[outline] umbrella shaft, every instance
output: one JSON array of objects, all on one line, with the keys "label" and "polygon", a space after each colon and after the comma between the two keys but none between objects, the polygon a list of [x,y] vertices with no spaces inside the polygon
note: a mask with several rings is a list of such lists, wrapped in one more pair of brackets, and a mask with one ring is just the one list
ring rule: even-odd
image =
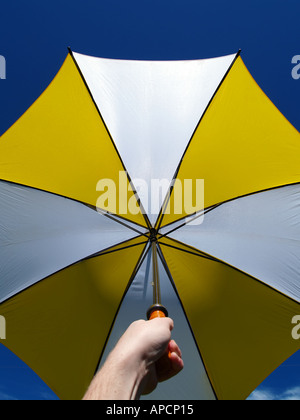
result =
[{"label": "umbrella shaft", "polygon": [[153,303],[156,304],[160,304],[161,302],[160,284],[159,273],[158,264],[157,251],[157,247],[156,242],[152,242],[152,250],[153,270]]}]

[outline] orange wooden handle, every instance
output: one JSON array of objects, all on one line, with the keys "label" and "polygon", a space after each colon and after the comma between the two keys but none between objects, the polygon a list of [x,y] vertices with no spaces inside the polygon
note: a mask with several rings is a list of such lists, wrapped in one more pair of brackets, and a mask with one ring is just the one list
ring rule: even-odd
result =
[{"label": "orange wooden handle", "polygon": [[[149,319],[149,321],[153,320],[157,318],[166,318],[168,314],[168,312],[165,307],[161,307],[164,309],[162,310],[160,310],[161,305],[154,305],[154,306],[150,308],[147,315]],[[168,357],[170,360],[171,356],[171,352],[168,353]]]},{"label": "orange wooden handle", "polygon": [[154,310],[156,311],[153,311],[151,315],[149,320],[152,320],[156,318],[166,318],[166,316],[164,312],[159,310]]},{"label": "orange wooden handle", "polygon": [[159,304],[155,304],[151,306],[147,312],[147,318],[148,320],[152,320],[156,318],[164,318],[168,317],[168,312],[166,308],[163,305]]}]

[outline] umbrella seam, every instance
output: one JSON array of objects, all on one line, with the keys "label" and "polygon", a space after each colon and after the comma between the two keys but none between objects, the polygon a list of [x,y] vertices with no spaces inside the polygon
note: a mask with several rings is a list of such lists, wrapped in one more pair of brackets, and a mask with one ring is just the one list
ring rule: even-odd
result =
[{"label": "umbrella seam", "polygon": [[205,363],[201,352],[194,334],[192,327],[190,323],[183,304],[181,300],[171,273],[169,269],[165,258],[161,249],[160,244],[158,244],[159,256],[163,265],[163,266],[171,284],[176,295],[183,312],[185,318],[188,325],[194,341],[200,358],[204,367],[206,374],[212,390],[217,401],[218,400],[219,400],[217,393],[213,385]]},{"label": "umbrella seam", "polygon": [[[146,228],[146,227],[116,214],[110,213],[102,209],[97,209],[97,207],[79,200],[60,194],[50,191],[28,185],[13,181],[10,180],[0,179],[0,182],[2,182],[26,188],[31,189],[56,196],[57,197],[63,198],[82,205],[88,208],[92,211],[94,211],[106,217],[110,217],[112,219],[116,222],[122,224],[128,228],[129,229],[133,230],[135,229],[131,227],[125,223],[123,223],[120,221],[114,219],[114,218],[118,218],[122,220],[136,225],[144,229]],[[141,235],[145,236],[149,236],[139,231],[135,231]]]},{"label": "umbrella seam", "polygon": [[[265,189],[252,192],[236,197],[220,202],[214,205],[189,215],[186,215],[168,224],[161,227],[159,228],[167,228],[167,227],[179,222],[182,220],[195,216],[195,219],[191,220],[189,223],[201,216],[197,214],[203,212],[204,215],[209,212],[214,210],[220,206],[241,199],[252,196],[252,195],[261,194],[265,192],[271,191],[291,186],[300,185],[300,181],[296,181],[298,182],[294,182],[267,188]],[[188,223],[186,223],[176,228],[172,231],[162,236],[165,236],[170,233],[178,229],[183,227],[188,224]]]},{"label": "umbrella seam", "polygon": [[[74,262],[52,273],[45,277],[26,287],[9,297],[0,302],[1,305],[8,302],[20,294],[26,291],[42,282],[47,280],[59,273],[85,261],[88,261],[89,259],[101,257],[102,255],[106,255],[111,252],[106,252],[101,255],[101,251],[98,256],[98,254],[92,254],[88,256]],[[128,248],[132,248],[134,246],[142,245],[146,243],[144,242],[137,244],[131,246],[120,248],[114,251],[114,252],[121,251]],[[110,248],[112,249],[123,244],[124,243],[129,242],[133,240],[139,238],[137,237],[132,239],[131,239],[120,244],[114,245],[114,246]],[[109,250],[109,248],[106,249]]]},{"label": "umbrella seam", "polygon": [[197,254],[197,249],[185,244],[181,243],[181,242],[171,238],[167,238],[170,240],[176,242],[181,245],[189,248],[196,251],[196,252],[189,251],[181,248],[170,245],[169,245],[162,243],[161,244],[178,250],[179,251],[187,253],[203,258],[210,259],[215,262],[222,264],[244,275],[245,275],[254,280],[263,286],[268,288],[272,290],[272,291],[281,295],[295,303],[299,304],[300,302],[293,298],[280,291],[274,287],[253,276],[250,274],[233,266],[228,263],[203,252],[206,255],[201,255],[202,251],[198,251],[198,253]]},{"label": "umbrella seam", "polygon": [[151,226],[150,221],[144,209],[138,194],[133,184],[129,174],[122,159],[117,147],[114,141],[106,123],[98,106],[89,86],[78,63],[77,62],[75,57],[70,47],[68,49],[70,54],[82,80],[87,90],[96,109],[104,126],[106,131],[115,150],[117,154],[125,172],[134,194],[137,200],[138,204],[141,209],[142,214],[146,223],[146,225],[150,230]]},{"label": "umbrella seam", "polygon": [[95,372],[95,376],[98,371],[100,367],[101,363],[103,357],[108,343],[115,323],[118,316],[126,295],[143,263],[149,252],[151,248],[151,246],[149,246],[147,250],[147,248],[148,242],[147,242],[136,265],[135,266],[123,295],[119,305],[107,336],[101,353],[99,359]]},{"label": "umbrella seam", "polygon": [[174,182],[178,175],[184,159],[190,146],[194,139],[196,133],[203,120],[211,106],[211,105],[222,86],[240,55],[241,55],[241,50],[239,50],[234,59],[217,88],[208,104],[197,125],[189,141],[181,159],[173,177],[171,185],[166,197],[165,201],[161,209],[155,224],[156,227],[158,224],[157,230],[159,230],[163,221],[164,216],[164,212],[170,200],[174,187]]}]

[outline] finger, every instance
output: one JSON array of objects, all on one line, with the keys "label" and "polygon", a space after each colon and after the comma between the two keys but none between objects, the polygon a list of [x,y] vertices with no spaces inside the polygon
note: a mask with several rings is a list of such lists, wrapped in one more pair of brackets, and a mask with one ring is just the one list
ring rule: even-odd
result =
[{"label": "finger", "polygon": [[157,364],[157,370],[158,380],[159,382],[163,382],[168,380],[180,373],[184,367],[184,365],[183,361],[175,352],[171,353],[167,356],[163,357]]},{"label": "finger", "polygon": [[173,331],[174,327],[174,321],[170,318],[166,318],[167,321],[168,319],[170,331]]},{"label": "finger", "polygon": [[177,353],[173,352],[169,354],[169,360],[171,361],[173,373],[175,375],[181,371],[184,367],[184,363],[182,359]]},{"label": "finger", "polygon": [[173,340],[172,339],[169,343],[168,348],[169,353],[176,353],[181,359],[182,357],[182,353],[179,347],[175,341]]},{"label": "finger", "polygon": [[171,362],[173,371],[175,375],[176,374],[179,373],[184,367],[184,363],[182,359],[182,353],[179,347],[175,341],[173,340],[171,340],[169,344],[169,358]]},{"label": "finger", "polygon": [[170,318],[154,318],[153,320],[147,321],[145,322],[148,322],[152,324],[155,323],[157,323],[157,325],[163,325],[163,324],[167,325],[170,331],[173,331],[174,327],[174,321]]}]

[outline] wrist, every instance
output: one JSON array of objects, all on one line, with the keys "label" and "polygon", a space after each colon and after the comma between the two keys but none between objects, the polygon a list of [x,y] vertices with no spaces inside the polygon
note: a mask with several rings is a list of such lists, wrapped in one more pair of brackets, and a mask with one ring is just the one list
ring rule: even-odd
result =
[{"label": "wrist", "polygon": [[147,374],[147,368],[145,360],[139,357],[136,351],[130,351],[130,349],[122,351],[117,347],[110,355],[106,363],[107,372],[113,380],[112,385],[116,391],[116,399],[133,400],[139,399],[142,393],[143,381]]}]

